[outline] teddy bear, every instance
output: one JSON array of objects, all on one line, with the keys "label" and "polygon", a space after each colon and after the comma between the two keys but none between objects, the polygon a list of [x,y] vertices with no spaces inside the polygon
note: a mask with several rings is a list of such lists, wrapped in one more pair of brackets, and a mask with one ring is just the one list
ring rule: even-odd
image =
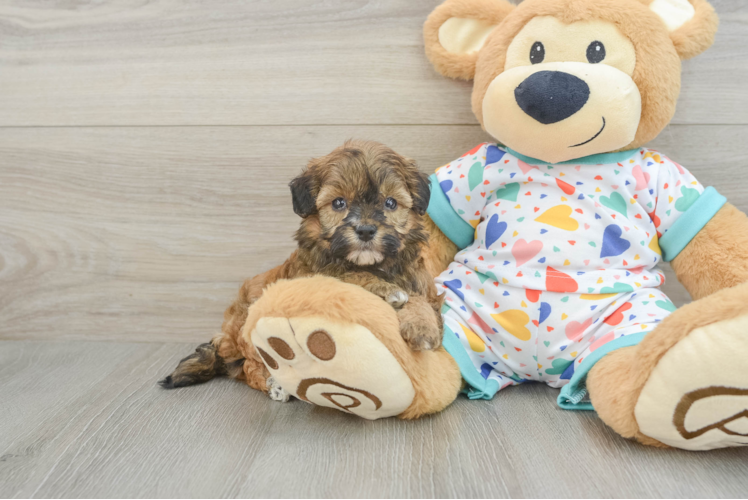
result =
[{"label": "teddy bear", "polygon": [[[594,410],[616,433],[648,445],[700,450],[748,444],[748,218],[711,187],[704,187],[685,167],[646,146],[672,119],[679,93],[681,60],[696,56],[711,45],[719,21],[707,0],[525,0],[517,6],[504,0],[448,0],[434,10],[424,25],[425,50],[436,70],[448,77],[473,81],[472,108],[483,129],[497,141],[473,147],[461,157],[442,166],[432,175],[427,227],[430,237],[423,255],[443,297],[444,338],[440,348],[416,353],[400,337],[396,312],[381,299],[356,286],[319,276],[277,282],[265,288],[244,315],[229,309],[223,331],[236,330],[238,341],[219,346],[225,356],[241,352],[245,381],[266,392],[271,386],[307,402],[371,419],[395,416],[412,419],[443,410],[462,392],[470,399],[491,399],[504,389],[533,380],[560,389],[557,406],[571,410]],[[659,288],[664,279],[659,265],[668,261],[694,301],[678,310]],[[246,307],[250,285],[237,301]]]}]

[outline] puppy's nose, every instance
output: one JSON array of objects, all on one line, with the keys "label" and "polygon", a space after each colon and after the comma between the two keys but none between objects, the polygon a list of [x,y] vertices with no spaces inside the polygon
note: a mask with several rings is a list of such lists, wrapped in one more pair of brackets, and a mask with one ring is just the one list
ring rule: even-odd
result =
[{"label": "puppy's nose", "polygon": [[589,86],[581,79],[568,73],[556,71],[540,71],[533,74],[523,81],[515,90],[515,99],[521,109],[528,115],[543,124],[552,124],[570,117],[582,108],[588,100],[590,92]]},{"label": "puppy's nose", "polygon": [[355,231],[359,238],[361,240],[365,242],[370,241],[374,236],[377,230],[376,226],[372,225],[361,225],[357,226]]}]

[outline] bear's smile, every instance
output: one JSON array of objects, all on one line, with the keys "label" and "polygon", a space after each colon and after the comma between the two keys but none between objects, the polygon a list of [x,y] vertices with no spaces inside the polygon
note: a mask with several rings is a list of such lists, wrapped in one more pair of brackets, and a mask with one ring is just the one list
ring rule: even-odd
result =
[{"label": "bear's smile", "polygon": [[592,137],[586,141],[583,142],[569,147],[576,147],[584,145],[589,143],[595,139],[602,133],[605,128],[606,124],[605,118],[603,116],[602,119],[602,126],[600,130]]}]

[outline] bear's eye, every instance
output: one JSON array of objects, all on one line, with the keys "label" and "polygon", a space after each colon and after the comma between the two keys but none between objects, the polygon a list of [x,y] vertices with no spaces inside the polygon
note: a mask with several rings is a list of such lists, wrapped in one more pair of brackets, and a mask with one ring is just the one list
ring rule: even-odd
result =
[{"label": "bear's eye", "polygon": [[541,63],[544,59],[545,55],[545,51],[544,46],[541,42],[537,41],[531,46],[530,56],[530,60],[532,64]]},{"label": "bear's eye", "polygon": [[588,47],[586,52],[586,56],[589,63],[594,64],[599,63],[605,59],[606,53],[603,43],[597,41],[593,41]]},{"label": "bear's eye", "polygon": [[345,209],[347,205],[345,199],[341,197],[337,198],[332,201],[332,208],[337,211],[340,211]]},{"label": "bear's eye", "polygon": [[397,202],[394,198],[389,197],[385,200],[384,207],[390,210],[395,210],[398,206]]}]

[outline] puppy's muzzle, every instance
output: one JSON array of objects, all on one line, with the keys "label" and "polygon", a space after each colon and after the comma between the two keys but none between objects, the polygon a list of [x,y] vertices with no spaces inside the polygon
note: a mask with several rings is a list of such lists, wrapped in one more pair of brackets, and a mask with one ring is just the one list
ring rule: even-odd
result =
[{"label": "puppy's muzzle", "polygon": [[373,239],[377,231],[377,227],[373,225],[360,225],[355,228],[355,231],[359,239],[364,242],[368,242]]}]

